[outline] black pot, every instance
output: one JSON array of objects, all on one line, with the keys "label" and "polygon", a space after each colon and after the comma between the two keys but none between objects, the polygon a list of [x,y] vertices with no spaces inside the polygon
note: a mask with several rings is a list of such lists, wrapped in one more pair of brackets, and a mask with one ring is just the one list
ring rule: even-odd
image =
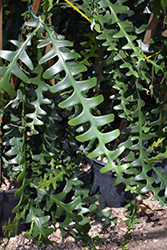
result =
[{"label": "black pot", "polygon": [[[1,191],[0,189],[0,234],[1,238],[3,235],[2,231],[2,227],[5,223],[5,222],[7,223],[10,216],[12,222],[16,214],[12,213],[12,209],[18,204],[20,197],[14,197],[14,195],[17,190],[18,189],[13,189],[15,190],[6,190]],[[19,227],[18,234],[25,230],[25,225],[20,224]]]},{"label": "black pot", "polygon": [[126,204],[126,200],[131,199],[132,199],[132,194],[129,192],[125,192],[125,185],[126,184],[122,183],[116,186],[113,186],[113,184],[116,179],[115,175],[113,171],[110,171],[106,173],[102,173],[101,174],[100,169],[106,165],[106,164],[96,159],[92,159],[92,165],[94,178],[92,187],[91,192],[90,194],[93,195],[100,191],[101,195],[99,199],[99,203],[101,203],[106,202],[108,207],[122,207]]}]

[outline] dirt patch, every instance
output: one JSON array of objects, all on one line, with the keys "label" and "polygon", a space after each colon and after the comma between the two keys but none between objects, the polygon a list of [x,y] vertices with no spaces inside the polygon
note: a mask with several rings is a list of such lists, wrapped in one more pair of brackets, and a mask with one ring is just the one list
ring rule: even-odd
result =
[{"label": "dirt patch", "polygon": [[2,191],[11,190],[17,189],[21,187],[21,183],[19,183],[16,181],[9,181],[6,177],[1,184],[0,187],[1,192]]}]

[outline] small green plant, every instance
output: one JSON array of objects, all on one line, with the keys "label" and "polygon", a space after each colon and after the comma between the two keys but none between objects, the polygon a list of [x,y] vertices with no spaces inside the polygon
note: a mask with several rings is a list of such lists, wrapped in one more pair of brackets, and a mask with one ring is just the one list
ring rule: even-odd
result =
[{"label": "small green plant", "polygon": [[124,213],[127,218],[128,218],[125,222],[127,227],[127,231],[124,236],[124,241],[122,245],[121,244],[121,249],[123,249],[124,250],[130,248],[127,245],[128,241],[129,243],[129,238],[131,234],[130,230],[135,228],[135,224],[140,222],[140,220],[136,219],[137,215],[139,209],[138,204],[135,198],[133,200],[129,200],[125,206],[126,210],[127,209]]}]

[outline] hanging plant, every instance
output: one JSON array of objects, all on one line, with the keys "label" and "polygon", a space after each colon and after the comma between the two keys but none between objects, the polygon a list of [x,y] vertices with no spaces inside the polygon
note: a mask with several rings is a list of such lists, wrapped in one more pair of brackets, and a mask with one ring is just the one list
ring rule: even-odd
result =
[{"label": "hanging plant", "polygon": [[[41,2],[37,0],[35,10],[33,5],[29,13],[30,21],[24,22],[25,34],[18,40],[10,40],[16,50],[0,50],[0,56],[4,64],[0,67],[0,88],[10,95],[10,99],[5,106],[2,127],[2,145],[3,175],[5,168],[11,178],[16,179],[21,185],[14,196],[20,196],[20,200],[13,210],[16,215],[12,223],[8,222],[3,228],[5,233],[9,230],[8,238],[17,227],[20,220],[30,225],[30,229],[27,233],[27,237],[38,238],[38,243],[46,241],[54,229],[47,227],[50,220],[55,223],[64,211],[64,220],[60,223],[62,235],[66,233],[66,228],[73,219],[77,230],[76,237],[84,237],[90,229],[90,222],[85,215],[97,208],[95,201],[99,199],[99,195],[89,196],[90,189],[82,188],[83,183],[79,179],[80,172],[76,171],[76,166],[87,157],[91,158],[106,157],[108,163],[99,171],[103,172],[114,171],[116,178],[114,185],[124,182],[127,190],[137,194],[152,191],[154,195],[153,199],[159,200],[159,207],[166,205],[166,186],[167,178],[163,168],[157,168],[156,163],[161,161],[166,155],[166,141],[162,138],[166,137],[166,119],[164,119],[166,111],[166,49],[164,39],[157,36],[153,38],[157,52],[150,56],[145,55],[141,50],[138,41],[144,35],[147,20],[138,21],[135,16],[141,17],[147,3],[141,8],[140,0],[130,5],[126,0],[117,1],[99,0],[91,2],[86,0],[80,5],[75,1],[69,2],[70,6],[65,3],[61,5],[57,2],[45,1],[43,15],[38,10]],[[58,33],[48,20],[51,16],[52,5],[54,9],[75,8],[88,23],[87,41],[77,46],[77,39],[73,38],[74,43],[65,39],[64,30]],[[96,72],[98,79],[87,73],[92,70],[96,62],[98,49],[103,49],[103,55],[99,66],[102,68],[101,72]],[[118,123],[123,121],[126,125],[122,131]],[[71,194],[70,199],[66,204],[65,199],[67,194]],[[11,82],[15,77],[15,88],[12,87]],[[108,221],[104,213],[98,213]],[[104,100],[107,105],[107,110],[102,104]],[[148,148],[144,147],[144,143],[148,143]],[[102,204],[98,209],[104,209]],[[149,96],[151,104],[147,101]],[[91,203],[87,208],[87,202]],[[77,50],[82,47],[82,51]],[[59,188],[60,192],[55,191]]]}]

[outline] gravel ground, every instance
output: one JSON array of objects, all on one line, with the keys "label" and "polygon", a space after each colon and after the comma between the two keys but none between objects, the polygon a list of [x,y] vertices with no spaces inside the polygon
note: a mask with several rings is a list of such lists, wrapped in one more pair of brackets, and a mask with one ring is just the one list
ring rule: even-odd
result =
[{"label": "gravel ground", "polygon": [[[140,212],[138,216],[140,223],[136,224],[136,228],[131,231],[131,235],[128,244],[129,250],[167,250],[167,206],[157,210],[157,202],[151,202],[151,196],[150,196],[143,200],[139,199],[140,205]],[[100,244],[96,245],[96,249],[105,250],[118,250],[122,244],[124,240],[124,235],[127,230],[125,222],[126,218],[124,214],[125,208],[112,208],[113,212],[112,217],[118,216],[117,224],[113,226],[106,226],[104,229],[100,221],[95,221],[94,218],[95,214],[89,214],[88,217],[91,218],[91,229],[89,235],[93,237],[98,235],[102,240]],[[50,237],[50,239],[53,245],[47,245],[42,249],[47,250],[59,249],[66,250],[84,250],[89,249],[80,239],[76,244],[74,238],[70,235],[61,236],[61,232],[58,223],[55,226],[55,230]],[[25,249],[34,250],[40,250],[43,248],[36,246],[34,241],[31,241],[25,238],[23,234],[19,235],[11,238],[6,250],[21,250]],[[4,245],[7,241],[7,238],[0,238],[0,250],[4,249]],[[70,229],[74,228],[73,222],[69,226]],[[106,207],[105,210],[111,209]]]}]

